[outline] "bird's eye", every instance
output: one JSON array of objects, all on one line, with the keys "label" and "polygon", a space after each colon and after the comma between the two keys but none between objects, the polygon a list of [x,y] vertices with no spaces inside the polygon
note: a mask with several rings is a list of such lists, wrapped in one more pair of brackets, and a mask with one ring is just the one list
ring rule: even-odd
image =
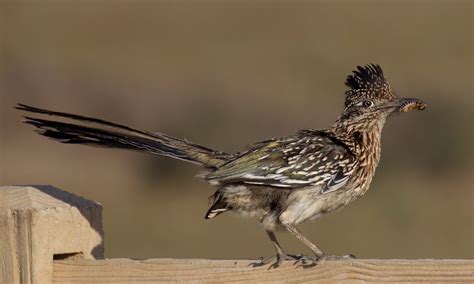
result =
[{"label": "bird's eye", "polygon": [[363,106],[366,107],[370,107],[374,105],[373,101],[369,100],[367,100],[363,102]]}]

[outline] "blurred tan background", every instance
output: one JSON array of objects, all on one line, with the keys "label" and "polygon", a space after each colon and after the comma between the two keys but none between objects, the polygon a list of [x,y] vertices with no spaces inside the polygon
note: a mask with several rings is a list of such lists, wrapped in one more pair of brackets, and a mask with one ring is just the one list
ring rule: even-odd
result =
[{"label": "blurred tan background", "polygon": [[[178,161],[132,152],[60,144],[36,135],[30,127],[21,124],[20,113],[12,109],[16,102],[99,117],[147,130],[161,131],[218,149],[231,152],[242,150],[245,145],[268,138],[288,135],[297,129],[326,127],[336,119],[342,110],[345,78],[356,66],[372,62],[381,64],[398,95],[423,98],[429,106],[426,111],[398,116],[388,122],[384,131],[382,159],[368,195],[343,210],[301,227],[307,236],[326,251],[339,254],[352,253],[361,258],[474,258],[473,221],[473,60],[473,1],[277,1],[65,1],[2,1],[0,5],[1,56],[0,63],[0,184],[48,184],[103,203],[107,257],[255,258],[273,254],[273,248],[254,219],[247,220],[226,214],[210,221],[203,220],[213,188],[193,176],[200,170]],[[287,234],[279,234],[286,249],[291,252],[309,252]]]}]

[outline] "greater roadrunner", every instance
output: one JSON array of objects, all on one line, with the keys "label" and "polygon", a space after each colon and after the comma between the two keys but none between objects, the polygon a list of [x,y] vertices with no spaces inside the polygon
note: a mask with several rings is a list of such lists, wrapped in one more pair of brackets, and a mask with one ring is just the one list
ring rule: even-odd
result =
[{"label": "greater roadrunner", "polygon": [[[277,253],[275,257],[262,260],[262,264],[274,261],[274,265],[278,266],[283,260],[312,261],[342,258],[325,254],[299,231],[296,225],[305,221],[318,218],[327,213],[342,208],[364,194],[368,189],[380,158],[381,132],[387,117],[392,114],[424,109],[426,105],[420,100],[412,98],[397,98],[385,77],[379,65],[371,64],[363,67],[359,66],[346,80],[345,107],[339,119],[329,128],[318,130],[301,130],[287,137],[268,140],[254,144],[250,149],[242,153],[232,154],[214,150],[180,139],[160,133],[142,131],[100,119],[42,109],[20,104],[16,108],[25,111],[71,119],[80,124],[76,124],[30,117],[25,117],[24,122],[35,126],[40,134],[63,143],[92,145],[143,151],[179,159],[197,164],[207,169],[208,173],[202,176],[210,183],[218,188],[212,196],[214,202],[204,217],[209,219],[228,211],[239,213],[247,216],[257,216],[265,229]],[[283,251],[274,233],[277,228],[284,228],[314,252],[314,257],[289,255]]]}]

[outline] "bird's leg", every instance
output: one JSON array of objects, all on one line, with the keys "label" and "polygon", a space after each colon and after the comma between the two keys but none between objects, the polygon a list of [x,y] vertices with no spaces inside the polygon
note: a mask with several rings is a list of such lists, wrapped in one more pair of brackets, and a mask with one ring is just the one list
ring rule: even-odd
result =
[{"label": "bird's leg", "polygon": [[294,225],[286,224],[283,226],[295,237],[299,240],[305,245],[315,254],[317,258],[321,257],[325,254],[321,250],[301,233]]},{"label": "bird's leg", "polygon": [[[356,257],[352,255],[346,255],[340,256],[330,255],[326,254],[321,250],[301,233],[294,225],[290,224],[285,224],[284,226],[288,231],[305,245],[315,254],[315,258],[310,260],[314,262],[316,262],[323,259],[329,259],[333,260],[340,259],[352,259]],[[300,261],[304,263],[309,259],[302,258],[298,261]]]},{"label": "bird's leg", "polygon": [[280,266],[283,261],[288,260],[298,260],[302,258],[304,256],[296,255],[286,254],[281,247],[275,235],[272,231],[266,230],[266,232],[272,243],[277,253],[276,256],[265,258],[264,258],[257,264],[260,265],[265,265],[269,263],[273,262],[272,266],[276,268],[276,267]]},{"label": "bird's leg", "polygon": [[275,235],[272,231],[268,231],[268,229],[266,232],[272,243],[274,247],[277,252],[278,255],[283,255],[284,253]]}]

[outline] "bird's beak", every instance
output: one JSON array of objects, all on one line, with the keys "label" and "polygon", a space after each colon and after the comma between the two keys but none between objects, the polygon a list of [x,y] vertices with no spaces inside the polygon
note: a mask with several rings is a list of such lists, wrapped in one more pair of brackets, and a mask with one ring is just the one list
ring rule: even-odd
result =
[{"label": "bird's beak", "polygon": [[398,99],[398,106],[396,110],[396,111],[401,112],[408,112],[414,110],[423,110],[425,109],[427,105],[421,100],[414,98],[400,98],[402,99]]},{"label": "bird's beak", "polygon": [[414,98],[396,98],[388,103],[384,108],[386,109],[390,109],[392,113],[401,113],[408,112],[414,110],[424,110],[426,107],[426,103],[425,103],[421,100]]}]

